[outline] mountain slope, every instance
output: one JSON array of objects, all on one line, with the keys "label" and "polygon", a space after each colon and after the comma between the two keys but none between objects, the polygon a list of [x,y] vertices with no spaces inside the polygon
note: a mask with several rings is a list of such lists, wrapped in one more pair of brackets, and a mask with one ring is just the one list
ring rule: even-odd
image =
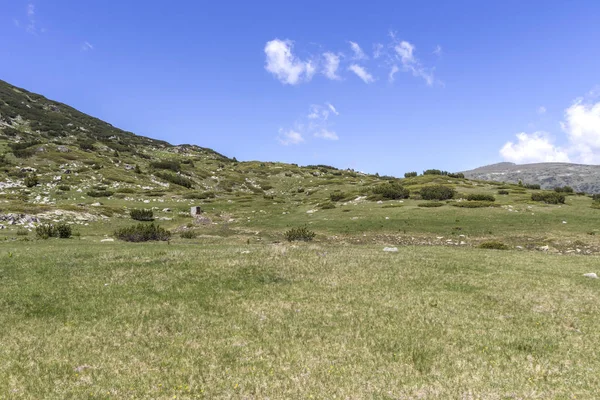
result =
[{"label": "mountain slope", "polygon": [[596,193],[600,193],[600,165],[590,165],[563,163],[543,163],[525,164],[519,165],[505,162],[496,164],[485,166],[468,171],[464,171],[465,177],[473,179],[517,183],[520,179],[523,183],[534,184],[539,184],[545,189],[551,189],[558,186],[571,186],[576,192]]}]

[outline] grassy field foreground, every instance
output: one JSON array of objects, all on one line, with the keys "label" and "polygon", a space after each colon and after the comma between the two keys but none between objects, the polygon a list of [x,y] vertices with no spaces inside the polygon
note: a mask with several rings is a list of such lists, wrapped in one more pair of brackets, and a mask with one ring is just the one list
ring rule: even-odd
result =
[{"label": "grassy field foreground", "polygon": [[381,246],[295,245],[282,244],[242,246],[227,244],[129,244],[50,240],[45,242],[16,242],[0,244],[0,398],[120,399],[131,398],[339,398],[401,399],[406,398],[594,398],[600,390],[600,298],[598,281],[581,277],[599,264],[596,256],[564,256],[532,252],[482,250],[470,248],[401,247],[397,253],[384,253]]}]

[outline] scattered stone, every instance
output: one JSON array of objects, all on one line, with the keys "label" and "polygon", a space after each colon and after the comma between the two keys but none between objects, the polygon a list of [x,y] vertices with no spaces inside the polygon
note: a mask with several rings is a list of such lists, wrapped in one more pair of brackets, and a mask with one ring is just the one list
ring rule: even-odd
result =
[{"label": "scattered stone", "polygon": [[563,220],[562,223],[564,224],[568,224],[566,223],[568,222]]},{"label": "scattered stone", "polygon": [[166,212],[170,212],[173,211],[169,208],[165,208],[161,211]]},{"label": "scattered stone", "polygon": [[543,246],[542,246],[538,248],[539,250],[544,251],[549,251],[549,246],[547,245]]},{"label": "scattered stone", "polygon": [[385,252],[398,252],[398,248],[396,247],[386,247],[382,250]]},{"label": "scattered stone", "polygon": [[110,238],[105,238],[107,239],[102,239],[101,242],[114,242],[114,239]]},{"label": "scattered stone", "polygon": [[587,273],[582,276],[593,279],[598,279],[598,277],[596,273]]}]

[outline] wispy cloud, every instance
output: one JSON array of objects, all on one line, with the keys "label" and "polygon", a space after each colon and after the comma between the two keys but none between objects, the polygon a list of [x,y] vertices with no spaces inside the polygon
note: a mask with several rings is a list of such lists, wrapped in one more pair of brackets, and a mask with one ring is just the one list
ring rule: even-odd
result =
[{"label": "wispy cloud", "polygon": [[286,84],[295,85],[303,81],[310,81],[315,71],[315,69],[311,61],[303,61],[297,58],[292,52],[293,46],[293,42],[288,40],[282,40],[276,39],[268,42],[264,49],[266,56],[266,62],[265,69],[277,77],[282,83]]},{"label": "wispy cloud", "polygon": [[37,34],[36,29],[35,10],[35,6],[32,2],[27,5],[27,17],[28,21],[26,29],[28,33]]},{"label": "wispy cloud", "polygon": [[81,49],[83,51],[87,51],[94,50],[94,46],[88,42],[86,41],[82,44]]},{"label": "wispy cloud", "polygon": [[356,64],[352,64],[348,69],[353,72],[367,84],[371,83],[375,81],[374,77],[369,73],[367,71],[365,68]]},{"label": "wispy cloud", "polygon": [[335,80],[340,80],[341,78],[337,73],[340,63],[340,57],[332,52],[327,52],[322,55],[325,59],[325,63],[323,69],[323,73],[328,79]]},{"label": "wispy cloud", "polygon": [[305,138],[311,136],[315,138],[334,141],[340,138],[333,129],[333,123],[329,118],[341,115],[333,104],[327,102],[322,105],[318,104],[313,104],[309,106],[308,113],[294,123],[293,128],[285,129],[283,128],[279,130],[278,142],[283,145],[296,145],[305,142]]},{"label": "wispy cloud", "polygon": [[380,43],[377,43],[373,45],[373,58],[376,59],[380,58],[382,54],[383,48],[384,50],[384,45]]},{"label": "wispy cloud", "polygon": [[395,80],[395,75],[399,70],[398,66],[394,64],[392,66],[388,76],[388,81],[390,82],[394,82]]},{"label": "wispy cloud", "polygon": [[437,45],[433,52],[436,56],[441,57],[443,55],[443,51],[441,46],[439,45]]},{"label": "wispy cloud", "polygon": [[279,133],[278,140],[281,144],[285,146],[292,145],[296,145],[304,142],[304,138],[301,133],[292,129],[286,130],[280,129]]},{"label": "wispy cloud", "polygon": [[394,46],[396,57],[399,59],[403,67],[403,70],[412,72],[413,76],[420,77],[425,80],[427,85],[431,86],[434,82],[434,78],[432,70],[429,70],[422,66],[420,62],[415,55],[415,46],[409,42],[405,41],[401,41]]},{"label": "wispy cloud", "polygon": [[349,41],[350,46],[354,54],[354,59],[356,60],[360,60],[369,59],[361,48],[358,43],[351,41]]},{"label": "wispy cloud", "polygon": [[546,113],[547,109],[545,108],[547,107],[542,106],[538,107],[537,112],[537,113],[541,115]]}]

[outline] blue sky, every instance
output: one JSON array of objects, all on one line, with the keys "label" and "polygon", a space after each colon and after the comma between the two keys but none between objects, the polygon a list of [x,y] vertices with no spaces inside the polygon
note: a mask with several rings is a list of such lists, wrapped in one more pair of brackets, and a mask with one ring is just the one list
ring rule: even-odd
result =
[{"label": "blue sky", "polygon": [[600,1],[466,1],[278,2],[132,1],[0,0],[0,79],[70,105],[129,131],[175,143],[192,143],[211,148],[240,160],[261,160],[330,165],[375,173],[400,175],[407,171],[434,168],[457,171],[505,160],[519,162],[554,161],[600,163]]}]

